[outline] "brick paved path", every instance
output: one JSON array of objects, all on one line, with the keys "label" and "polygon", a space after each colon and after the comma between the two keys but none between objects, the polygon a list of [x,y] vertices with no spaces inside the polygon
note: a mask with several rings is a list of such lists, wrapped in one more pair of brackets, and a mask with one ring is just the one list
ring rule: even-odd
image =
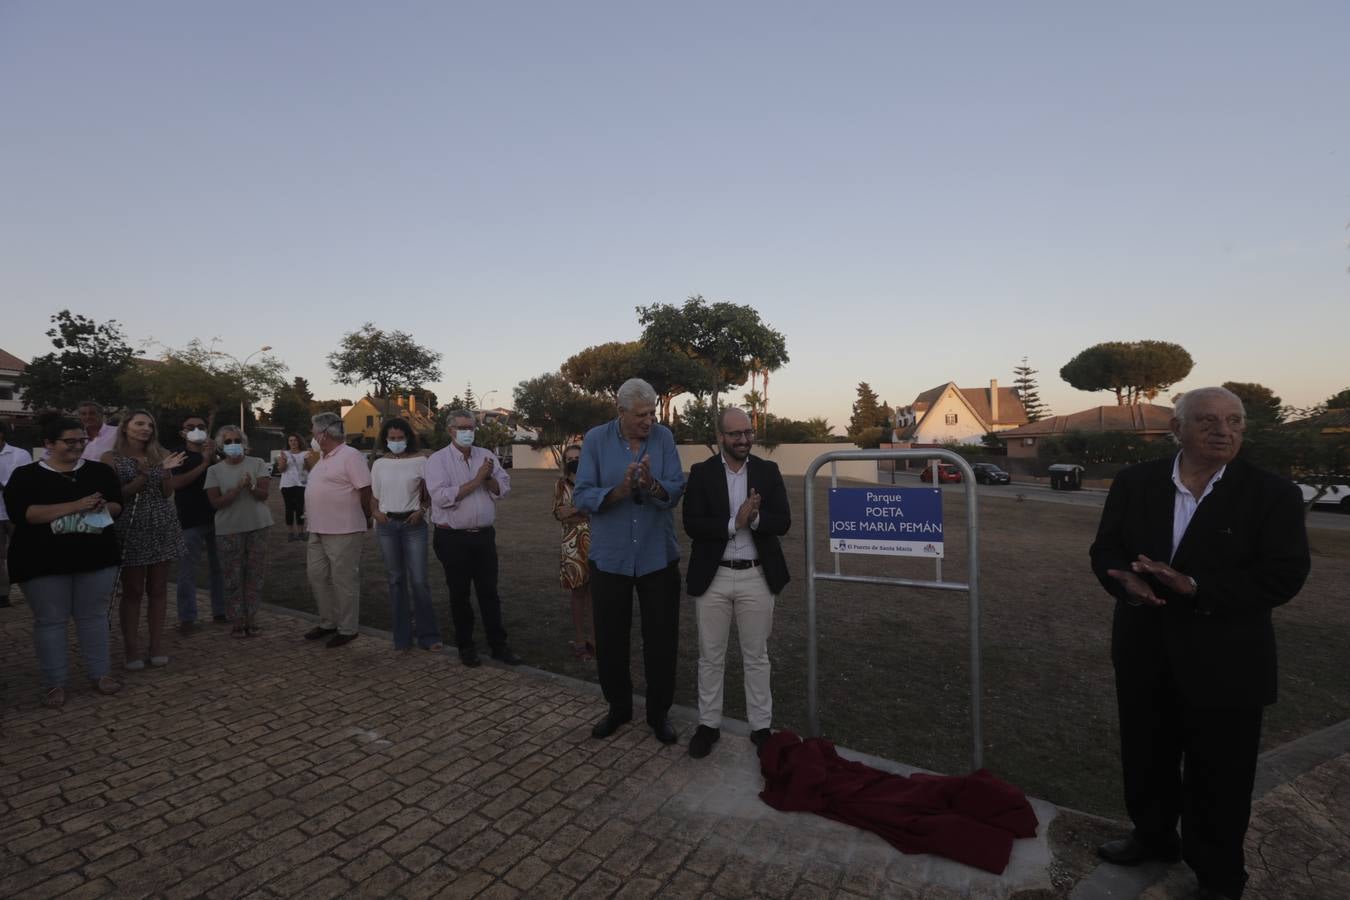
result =
[{"label": "brick paved path", "polygon": [[[27,609],[20,605],[0,616],[0,676],[5,682],[0,793],[0,896],[71,898],[106,896],[218,897],[433,896],[458,897],[1004,897],[1021,888],[1048,887],[1045,839],[1018,842],[1012,867],[1002,879],[933,857],[901,855],[872,835],[811,815],[777,813],[757,801],[760,780],[749,740],[726,732],[711,758],[692,762],[684,745],[691,727],[681,722],[682,745],[663,748],[644,727],[628,727],[610,741],[592,741],[588,726],[604,710],[594,689],[524,670],[462,668],[451,654],[395,653],[384,638],[366,635],[344,649],[330,650],[299,639],[309,622],[275,610],[263,614],[264,636],[241,642],[209,623],[190,636],[170,638],[171,666],[128,675],[123,693],[109,699],[92,694],[75,666],[65,709],[40,708]],[[1054,809],[1038,803],[1043,819]]]}]

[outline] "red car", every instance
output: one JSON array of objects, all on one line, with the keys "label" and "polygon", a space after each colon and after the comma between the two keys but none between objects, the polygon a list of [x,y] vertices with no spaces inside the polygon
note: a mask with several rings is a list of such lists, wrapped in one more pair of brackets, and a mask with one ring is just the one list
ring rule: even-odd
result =
[{"label": "red car", "polygon": [[[938,483],[960,483],[962,479],[962,474],[959,468],[951,464],[945,463],[938,463]],[[931,463],[922,470],[920,481],[932,483],[933,473]]]}]

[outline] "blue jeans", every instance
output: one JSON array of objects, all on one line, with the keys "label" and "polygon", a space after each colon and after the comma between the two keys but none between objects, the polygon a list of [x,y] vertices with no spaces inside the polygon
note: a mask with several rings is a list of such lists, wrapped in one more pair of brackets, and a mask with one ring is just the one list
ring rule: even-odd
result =
[{"label": "blue jeans", "polygon": [[38,577],[22,582],[23,591],[34,617],[33,641],[45,687],[64,687],[68,674],[68,650],[67,623],[74,617],[79,648],[88,677],[95,682],[110,673],[108,606],[118,567],[110,567],[94,571]]},{"label": "blue jeans", "polygon": [[386,523],[377,523],[376,530],[387,573],[389,594],[391,603],[393,640],[396,648],[401,649],[411,646],[412,632],[415,627],[418,645],[425,649],[440,642],[440,633],[431,601],[427,575],[427,526],[425,522],[414,525],[392,519]]},{"label": "blue jeans", "polygon": [[226,615],[223,575],[216,547],[214,523],[182,529],[186,549],[179,561],[177,580],[177,615],[180,623],[190,623],[197,619],[196,569],[204,545],[207,554],[212,614],[216,617],[222,617]]}]

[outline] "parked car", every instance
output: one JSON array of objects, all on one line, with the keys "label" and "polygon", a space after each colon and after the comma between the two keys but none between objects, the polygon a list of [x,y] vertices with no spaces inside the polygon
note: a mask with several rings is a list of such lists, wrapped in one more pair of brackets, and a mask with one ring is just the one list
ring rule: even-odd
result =
[{"label": "parked car", "polygon": [[[962,479],[962,473],[956,466],[948,463],[938,463],[938,483],[960,483]],[[933,470],[930,462],[921,472],[920,481],[932,483]]]},{"label": "parked car", "polygon": [[[1345,512],[1350,512],[1350,477],[1336,477],[1335,482],[1327,485],[1324,493],[1314,502],[1314,507],[1333,507]],[[1305,503],[1311,502],[1321,487],[1300,482],[1296,484],[1301,491]]]},{"label": "parked car", "polygon": [[1010,484],[1010,475],[995,464],[989,463],[975,463],[972,465],[976,482],[986,484]]}]

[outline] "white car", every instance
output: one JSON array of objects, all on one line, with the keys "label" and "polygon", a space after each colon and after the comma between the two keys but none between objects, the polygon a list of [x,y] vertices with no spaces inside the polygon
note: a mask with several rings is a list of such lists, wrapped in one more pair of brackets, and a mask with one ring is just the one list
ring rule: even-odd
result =
[{"label": "white car", "polygon": [[[1344,479],[1327,486],[1324,493],[1315,502],[1314,507],[1335,507],[1350,513],[1350,479]],[[1312,501],[1320,486],[1298,483],[1305,503]]]}]

